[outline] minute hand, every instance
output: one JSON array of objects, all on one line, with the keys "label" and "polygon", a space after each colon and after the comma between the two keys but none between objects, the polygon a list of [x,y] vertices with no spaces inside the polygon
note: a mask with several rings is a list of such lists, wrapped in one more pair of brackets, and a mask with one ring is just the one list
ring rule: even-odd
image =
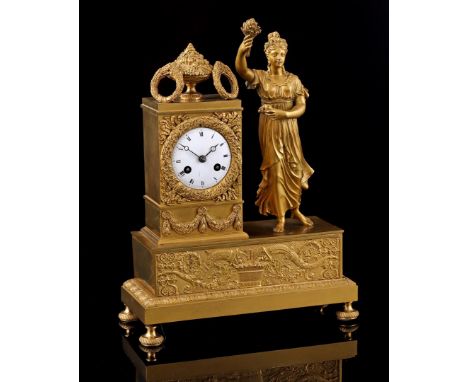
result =
[{"label": "minute hand", "polygon": [[211,146],[209,152],[204,156],[206,157],[212,152],[216,151],[216,147],[220,144],[215,144],[217,145]]}]

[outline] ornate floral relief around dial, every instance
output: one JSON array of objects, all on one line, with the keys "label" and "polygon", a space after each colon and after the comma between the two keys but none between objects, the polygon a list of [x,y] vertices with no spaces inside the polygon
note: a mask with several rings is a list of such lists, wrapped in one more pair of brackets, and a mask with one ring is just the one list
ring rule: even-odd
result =
[{"label": "ornate floral relief around dial", "polygon": [[233,249],[229,248],[197,251],[163,253],[156,256],[156,294],[160,296],[169,296],[214,291],[230,290],[256,286],[272,286],[340,279],[341,238],[337,237],[310,240],[271,244],[244,246]]},{"label": "ornate floral relief around dial", "polygon": [[[236,133],[237,126],[240,122],[240,117],[236,116],[231,113],[221,113],[231,125],[225,123],[221,120],[212,116],[192,116],[174,127],[173,125],[166,122],[165,131],[171,130],[166,137],[162,146],[161,155],[162,171],[164,175],[161,184],[162,202],[168,204],[177,204],[188,200],[192,201],[205,200],[214,200],[219,197],[223,200],[234,200],[238,195],[237,189],[233,187],[239,187],[238,178],[241,173],[241,146],[238,136],[241,132]],[[189,188],[178,180],[174,172],[172,164],[172,153],[174,148],[181,136],[187,132],[201,126],[207,127],[216,131],[223,136],[229,145],[231,157],[231,162],[229,170],[223,179],[216,185],[207,189],[197,189]],[[171,122],[176,121],[173,118]],[[175,197],[176,193],[179,197]]]},{"label": "ornate floral relief around dial", "polygon": [[161,118],[159,125],[159,131],[160,145],[163,146],[167,138],[173,130],[178,125],[189,118],[191,117],[186,114],[180,114],[182,115],[177,115],[165,116]]},{"label": "ornate floral relief around dial", "polygon": [[163,203],[168,204],[178,204],[190,201],[189,199],[177,193],[175,189],[171,187],[171,183],[168,179],[167,177],[161,177],[161,186],[162,194],[161,198]]},{"label": "ornate floral relief around dial", "polygon": [[240,186],[239,181],[241,177],[240,175],[225,192],[219,195],[214,198],[215,201],[226,201],[235,200],[239,198],[239,192]]},{"label": "ornate floral relief around dial", "polygon": [[238,112],[221,112],[217,113],[213,113],[213,115],[221,121],[229,126],[236,135],[236,136],[240,142],[241,140],[241,135],[242,129],[241,131],[242,118],[240,113]]}]

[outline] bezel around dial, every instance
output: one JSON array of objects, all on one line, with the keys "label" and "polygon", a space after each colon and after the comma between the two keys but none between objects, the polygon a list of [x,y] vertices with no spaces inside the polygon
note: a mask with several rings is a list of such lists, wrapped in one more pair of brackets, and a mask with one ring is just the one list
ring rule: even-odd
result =
[{"label": "bezel around dial", "polygon": [[[181,123],[172,130],[165,142],[162,148],[161,154],[162,164],[162,176],[168,176],[167,183],[176,193],[191,201],[211,200],[223,193],[235,182],[239,175],[241,163],[240,148],[240,144],[238,139],[230,127],[221,121],[215,118],[207,116],[202,116],[189,119]],[[216,131],[224,137],[228,144],[231,152],[231,164],[224,178],[217,184],[209,188],[203,189],[196,189],[188,187],[180,181],[174,171],[172,164],[172,153],[176,144],[183,135],[191,130],[202,127],[210,128]]]}]

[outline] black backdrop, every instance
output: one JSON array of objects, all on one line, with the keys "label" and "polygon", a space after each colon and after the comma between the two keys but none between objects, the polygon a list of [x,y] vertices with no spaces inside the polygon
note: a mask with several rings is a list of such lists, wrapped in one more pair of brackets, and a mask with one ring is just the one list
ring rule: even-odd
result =
[{"label": "black backdrop", "polygon": [[[352,365],[358,378],[380,372],[379,380],[386,376],[388,368],[388,3],[384,0],[309,2],[307,11],[291,2],[277,6],[264,2],[244,2],[241,8],[237,2],[191,2],[113,3],[81,3],[80,16],[80,314],[80,363],[83,377],[94,373],[127,379],[119,361],[110,369],[98,360],[112,347],[114,359],[122,359],[115,319],[120,307],[120,284],[132,277],[131,232],[144,226],[144,184],[141,97],[149,96],[149,82],[156,69],[175,59],[190,41],[212,64],[218,59],[234,69],[235,54],[243,37],[239,26],[248,18],[255,17],[264,31],[255,39],[249,63],[252,68],[264,69],[267,64],[262,48],[268,33],[277,30],[288,42],[289,50],[285,65],[287,70],[298,75],[310,93],[305,114],[299,121],[301,138],[306,159],[316,171],[309,181],[310,189],[303,194],[302,211],[309,215],[316,215],[344,229],[344,273],[359,284],[361,320],[359,354],[361,361]],[[257,128],[259,99],[255,91],[248,91],[239,80],[243,108],[244,220],[262,219],[254,205],[255,194],[260,178],[259,168],[261,159],[258,144]],[[198,88],[203,92],[214,92],[212,84],[208,82]],[[212,321],[222,327],[225,320]]]}]

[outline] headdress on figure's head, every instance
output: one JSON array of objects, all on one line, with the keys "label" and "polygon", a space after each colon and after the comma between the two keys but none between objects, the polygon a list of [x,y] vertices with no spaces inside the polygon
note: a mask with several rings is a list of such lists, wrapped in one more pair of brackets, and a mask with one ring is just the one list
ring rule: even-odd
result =
[{"label": "headdress on figure's head", "polygon": [[279,33],[275,31],[276,32],[269,33],[268,36],[268,41],[265,43],[264,48],[265,53],[268,54],[268,53],[271,49],[278,48],[285,49],[283,50],[287,51],[287,43],[285,39],[281,38]]}]

